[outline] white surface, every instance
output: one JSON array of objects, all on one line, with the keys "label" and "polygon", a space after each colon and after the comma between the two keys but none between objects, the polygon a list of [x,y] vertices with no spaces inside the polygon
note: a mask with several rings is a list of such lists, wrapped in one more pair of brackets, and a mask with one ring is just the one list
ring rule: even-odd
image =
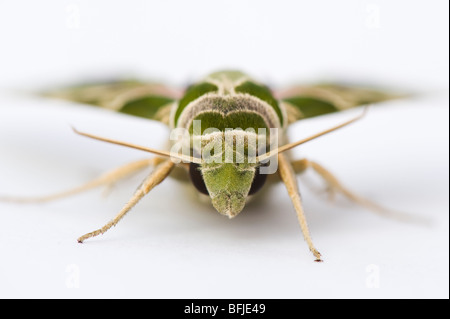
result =
[{"label": "white surface", "polygon": [[[156,188],[114,229],[81,245],[75,241],[78,236],[101,226],[114,216],[142,179],[142,175],[118,184],[107,199],[102,199],[102,189],[47,205],[15,205],[0,203],[0,297],[31,297],[274,298],[403,298],[448,298],[449,262],[448,35],[448,3],[420,1],[348,1],[343,4],[330,1],[314,4],[305,1],[277,2],[226,1],[222,4],[197,1],[135,2],[131,5],[83,1],[0,4],[0,36],[2,40],[0,86],[6,89],[34,88],[125,71],[181,84],[221,67],[236,67],[275,84],[329,78],[356,79],[433,93],[420,98],[393,102],[373,108],[364,120],[339,132],[305,145],[294,154],[317,160],[332,171],[349,187],[381,204],[431,218],[431,227],[404,224],[381,218],[341,200],[335,205],[327,203],[301,184],[305,208],[315,244],[324,256],[324,264],[315,263],[303,240],[289,197],[281,185],[275,186],[262,201],[249,206],[235,220],[228,220],[194,198],[195,191],[170,179]],[[68,124],[93,132],[160,148],[168,131],[159,124],[64,102],[12,96],[2,92],[0,99],[0,194],[25,195],[45,194],[80,184],[107,170],[146,155],[139,152],[89,140],[72,134]],[[357,114],[352,112],[297,123],[289,131],[293,141]],[[318,182],[314,175],[308,174],[308,179]],[[78,20],[72,15],[79,10]]]}]

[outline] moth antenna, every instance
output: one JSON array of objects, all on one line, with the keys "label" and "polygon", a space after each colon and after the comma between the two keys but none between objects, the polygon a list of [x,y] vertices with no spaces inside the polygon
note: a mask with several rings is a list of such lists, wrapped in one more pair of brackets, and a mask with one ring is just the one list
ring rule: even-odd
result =
[{"label": "moth antenna", "polygon": [[296,147],[307,142],[329,133],[335,131],[348,125],[359,120],[365,116],[370,106],[365,106],[363,111],[361,114],[354,118],[345,122],[335,126],[306,138],[299,141],[281,146],[274,150],[261,155],[257,157],[257,161],[262,161],[278,154],[286,151]]},{"label": "moth antenna", "polygon": [[188,156],[181,154],[177,154],[166,151],[159,150],[129,143],[98,136],[91,134],[79,131],[72,126],[72,129],[76,134],[97,140],[109,143],[123,146],[155,154],[164,157],[175,158],[180,160],[186,162],[201,164],[202,162],[200,158]]}]

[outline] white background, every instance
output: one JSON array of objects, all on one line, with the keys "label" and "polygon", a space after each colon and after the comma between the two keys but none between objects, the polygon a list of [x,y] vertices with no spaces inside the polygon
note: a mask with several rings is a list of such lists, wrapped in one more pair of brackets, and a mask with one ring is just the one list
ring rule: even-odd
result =
[{"label": "white background", "polygon": [[[218,215],[210,205],[196,201],[194,189],[169,179],[155,189],[110,232],[79,245],[75,238],[102,225],[115,215],[143,178],[142,174],[118,184],[106,199],[99,190],[45,205],[16,205],[0,203],[0,297],[89,298],[149,297],[154,298],[448,298],[449,264],[448,31],[448,2],[444,1],[58,1],[17,1],[0,4],[0,194],[21,195],[41,195],[78,185],[109,169],[147,155],[139,152],[97,142],[73,135],[68,125],[152,147],[163,147],[169,131],[161,124],[65,102],[19,95],[15,93],[125,73],[182,86],[216,69],[238,68],[275,87],[321,80],[338,80],[369,83],[420,93],[417,97],[373,107],[365,120],[296,149],[293,155],[317,160],[337,175],[350,188],[378,203],[431,219],[431,226],[405,224],[379,217],[340,198],[333,204],[309,190],[300,178],[304,204],[314,241],[326,262],[314,263],[300,232],[296,216],[283,185],[276,186],[232,221]],[[357,115],[357,110],[294,124],[288,133],[293,141]],[[319,188],[321,184],[314,174],[307,174],[306,179]]]}]

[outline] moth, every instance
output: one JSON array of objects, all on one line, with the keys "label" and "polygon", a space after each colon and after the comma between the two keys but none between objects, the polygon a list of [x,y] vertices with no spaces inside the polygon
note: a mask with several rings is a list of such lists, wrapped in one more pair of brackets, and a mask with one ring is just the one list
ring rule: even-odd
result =
[{"label": "moth", "polygon": [[356,117],[299,141],[289,142],[286,133],[287,126],[297,121],[353,108],[359,106],[395,99],[402,96],[374,89],[331,84],[295,86],[282,90],[272,90],[266,85],[239,71],[220,71],[211,74],[182,90],[161,84],[138,81],[122,81],[89,84],[46,92],[46,96],[79,102],[130,115],[158,121],[167,125],[175,132],[181,132],[182,139],[173,139],[170,150],[159,150],[74,130],[78,134],[101,141],[138,149],[156,155],[152,158],[133,162],[113,170],[77,188],[44,197],[23,199],[15,198],[9,200],[23,202],[38,202],[54,200],[104,185],[110,185],[134,173],[152,166],[153,170],[143,181],[129,200],[114,217],[102,227],[79,237],[79,243],[104,233],[117,224],[146,194],[177,170],[202,194],[209,197],[213,207],[222,215],[233,218],[243,210],[247,201],[263,187],[274,181],[281,181],[285,185],[298,219],[305,240],[316,261],[322,261],[321,255],[314,245],[308,227],[297,182],[296,175],[311,169],[324,179],[331,189],[343,195],[352,201],[379,212],[387,212],[384,208],[348,190],[326,169],[316,162],[306,159],[291,159],[288,153],[293,148],[355,122],[364,115],[365,111]]}]

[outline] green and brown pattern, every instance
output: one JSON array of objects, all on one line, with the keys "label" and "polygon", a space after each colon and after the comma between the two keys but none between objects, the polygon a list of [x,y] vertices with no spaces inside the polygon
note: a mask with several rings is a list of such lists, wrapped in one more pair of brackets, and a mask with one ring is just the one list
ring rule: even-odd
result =
[{"label": "green and brown pattern", "polygon": [[41,93],[43,96],[63,99],[96,106],[107,109],[127,114],[160,121],[168,125],[170,110],[174,102],[181,97],[183,92],[158,83],[146,83],[133,80],[127,80],[125,81],[117,81],[106,83],[93,83],[49,91]]},{"label": "green and brown pattern", "polygon": [[277,96],[284,105],[288,112],[289,123],[304,119],[345,110],[359,106],[376,103],[399,98],[405,97],[405,95],[396,94],[381,90],[370,88],[332,84],[323,84],[311,86],[298,86],[290,88],[284,91],[278,92]]},{"label": "green and brown pattern", "polygon": [[[238,113],[254,114],[248,117],[256,118],[261,112],[265,113],[265,127],[284,127],[288,124],[300,120],[349,109],[357,106],[385,101],[404,97],[404,95],[390,93],[384,90],[344,85],[328,84],[295,86],[285,90],[272,92],[266,85],[257,82],[242,72],[236,71],[222,71],[210,74],[203,81],[193,84],[184,90],[169,87],[159,83],[149,83],[133,80],[86,84],[73,87],[45,92],[44,96],[54,97],[97,106],[127,114],[160,121],[173,127],[179,126],[180,116],[189,108],[193,109],[197,105],[196,115],[202,114],[201,118],[214,117],[226,109],[228,113],[233,109]],[[234,115],[231,118],[240,119],[233,127],[240,127],[242,121],[245,126],[249,127],[249,123]],[[198,104],[209,97],[209,107],[202,104],[201,110],[198,109]],[[246,110],[246,106],[251,105],[255,108],[255,100],[261,105],[252,110]],[[205,116],[205,108],[209,108],[216,115]],[[223,126],[214,119],[210,124],[218,128]],[[255,125],[261,125],[261,118],[256,119]],[[170,123],[169,114],[173,117]]]}]

